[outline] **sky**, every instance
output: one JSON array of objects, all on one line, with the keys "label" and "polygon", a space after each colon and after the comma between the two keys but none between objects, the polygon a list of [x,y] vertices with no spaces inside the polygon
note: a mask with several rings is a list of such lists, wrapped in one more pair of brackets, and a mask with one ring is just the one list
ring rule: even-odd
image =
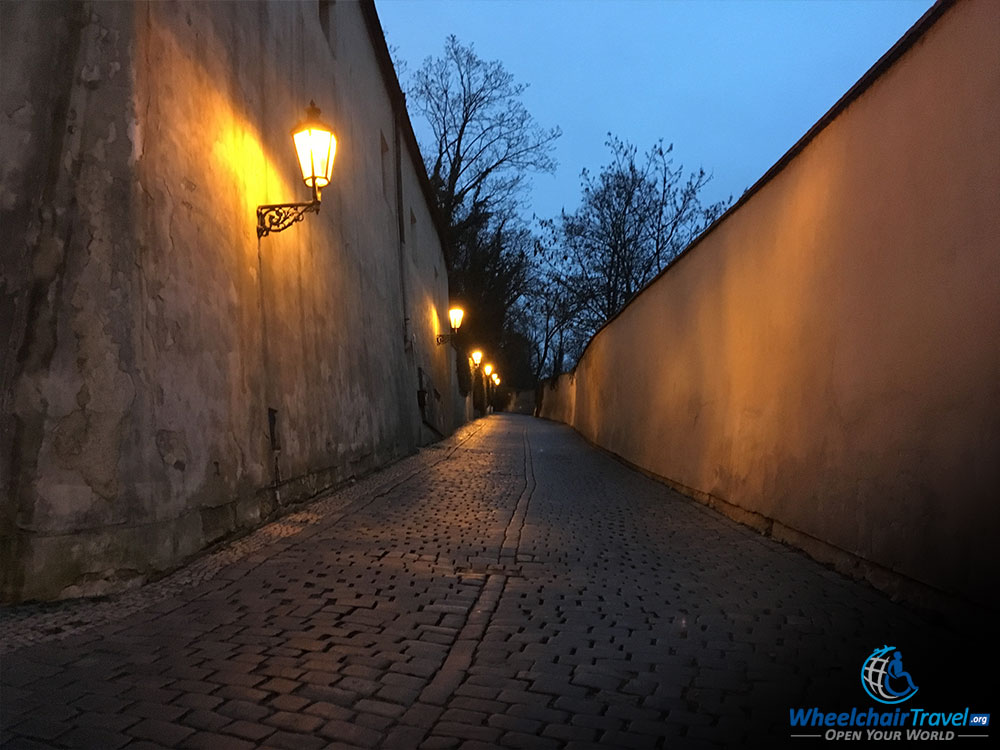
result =
[{"label": "sky", "polygon": [[[605,143],[609,131],[645,151],[659,139],[674,144],[674,163],[690,171],[702,167],[713,176],[702,197],[706,203],[740,195],[761,177],[924,13],[933,0],[375,0],[388,44],[413,73],[428,55],[441,56],[446,35],[453,33],[486,60],[499,59],[518,82],[528,83],[524,105],[543,129],[558,125],[563,131],[554,153],[559,165],[554,175],[535,175],[526,203],[525,216],[554,217],[579,205],[581,169],[597,172],[610,158]],[[419,141],[429,131],[416,116],[413,123]],[[405,91],[407,71],[400,76]]]}]

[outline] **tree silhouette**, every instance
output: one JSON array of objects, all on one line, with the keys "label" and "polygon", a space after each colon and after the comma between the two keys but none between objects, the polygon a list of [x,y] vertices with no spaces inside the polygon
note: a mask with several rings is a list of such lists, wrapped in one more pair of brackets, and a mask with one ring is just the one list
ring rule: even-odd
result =
[{"label": "tree silhouette", "polygon": [[538,249],[547,262],[549,280],[575,314],[568,337],[575,360],[581,346],[609,319],[619,311],[728,206],[732,199],[703,207],[699,194],[712,177],[700,169],[685,175],[682,165],[674,167],[671,156],[672,145],[665,147],[661,140],[640,158],[635,146],[609,134],[606,144],[611,152],[611,161],[595,176],[584,170],[581,175],[582,193],[580,206],[574,213],[563,212],[558,219],[544,222],[547,242]]},{"label": "tree silhouette", "polygon": [[555,140],[562,134],[558,128],[542,130],[520,101],[527,84],[517,83],[500,61],[485,61],[476,54],[472,45],[463,46],[453,34],[446,38],[443,57],[428,57],[414,75],[408,94],[415,111],[427,120],[433,135],[433,142],[422,144],[429,176],[436,191],[440,210],[449,226],[456,226],[474,210],[496,215],[515,201],[529,172],[552,172],[556,168],[551,153]]},{"label": "tree silhouette", "polygon": [[522,364],[528,360],[529,343],[513,329],[511,311],[527,289],[532,236],[518,215],[518,202],[530,172],[552,172],[556,166],[551,154],[560,129],[540,129],[520,99],[527,85],[518,83],[499,61],[485,61],[453,35],[447,36],[442,57],[428,57],[414,74],[408,89],[408,102],[429,124],[433,141],[421,144],[427,170],[447,232],[449,281],[452,299],[464,305],[468,315],[455,344],[464,352],[474,345],[486,349],[511,386],[530,386],[530,366]]}]

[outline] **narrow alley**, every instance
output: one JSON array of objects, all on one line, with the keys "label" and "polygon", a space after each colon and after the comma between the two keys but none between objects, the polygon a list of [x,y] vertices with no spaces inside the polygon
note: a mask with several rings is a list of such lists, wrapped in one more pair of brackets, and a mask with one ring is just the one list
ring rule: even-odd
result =
[{"label": "narrow alley", "polygon": [[465,426],[450,438],[307,506],[140,589],[106,599],[15,607],[2,613],[2,731],[4,748],[325,748],[513,748],[813,746],[825,729],[789,727],[789,711],[798,708],[846,711],[874,706],[858,678],[866,656],[882,644],[897,645],[930,710],[964,710],[969,696],[954,689],[966,676],[954,653],[976,653],[978,636],[890,601],[886,596],[720,516],[596,450],[565,426],[523,416],[493,415]]}]

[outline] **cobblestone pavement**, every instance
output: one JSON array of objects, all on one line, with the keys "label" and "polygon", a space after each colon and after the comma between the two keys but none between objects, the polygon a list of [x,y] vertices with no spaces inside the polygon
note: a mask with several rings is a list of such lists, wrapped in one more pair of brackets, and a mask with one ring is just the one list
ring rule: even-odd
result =
[{"label": "cobblestone pavement", "polygon": [[863,658],[884,642],[901,648],[928,710],[961,710],[976,699],[969,663],[992,669],[994,647],[977,628],[934,621],[680,496],[590,447],[568,428],[527,417],[495,415],[465,427],[454,436],[258,531],[153,584],[103,601],[17,607],[3,612],[0,666],[0,736],[3,748],[373,748],[602,748],[815,746],[822,738],[790,738],[789,708],[818,706],[830,711],[881,708],[864,695],[859,677]]}]

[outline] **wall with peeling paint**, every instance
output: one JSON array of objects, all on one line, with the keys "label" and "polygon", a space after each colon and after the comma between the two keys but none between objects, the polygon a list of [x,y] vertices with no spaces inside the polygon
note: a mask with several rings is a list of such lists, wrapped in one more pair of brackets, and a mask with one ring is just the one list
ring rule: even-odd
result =
[{"label": "wall with peeling paint", "polygon": [[[217,3],[3,3],[2,113],[0,335],[4,335],[0,532],[3,600],[90,595],[136,584],[225,536],[253,526],[287,505],[403,455],[456,426],[453,349],[435,344],[435,335],[447,326],[447,276],[419,159],[370,4],[307,2]],[[321,211],[279,234],[256,238],[256,205],[310,199],[298,173],[288,133],[312,98],[335,129],[339,143],[333,183],[324,191]]]},{"label": "wall with peeling paint", "polygon": [[936,606],[956,595],[994,607],[998,565],[994,547],[1000,528],[1000,163],[1000,5],[990,0],[962,0],[937,6],[912,37],[875,70],[734,208],[592,339],[575,370],[544,390],[543,416],[568,422],[590,440],[729,515],[885,589]]}]

